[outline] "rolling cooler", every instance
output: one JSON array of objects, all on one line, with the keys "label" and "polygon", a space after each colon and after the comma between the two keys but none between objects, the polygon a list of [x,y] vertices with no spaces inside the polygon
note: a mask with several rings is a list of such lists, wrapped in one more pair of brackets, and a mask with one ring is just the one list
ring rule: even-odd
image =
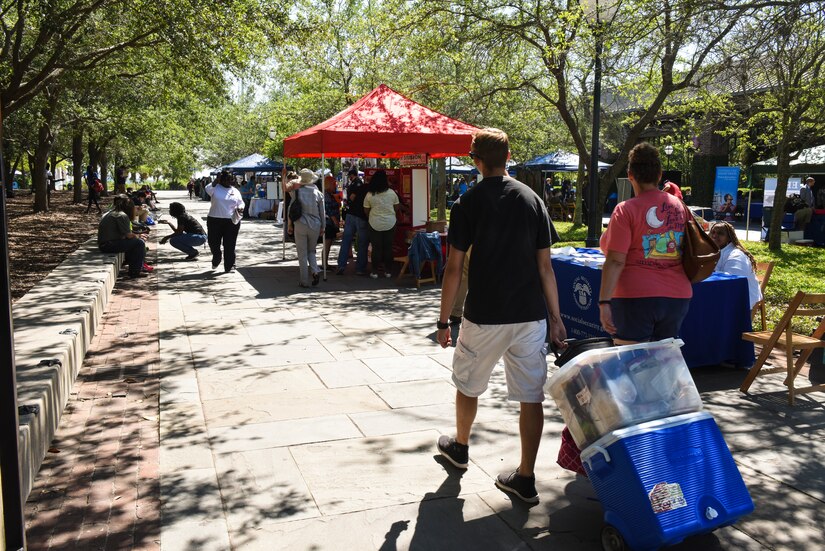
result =
[{"label": "rolling cooler", "polygon": [[719,527],[730,525],[743,516],[753,511],[754,505],[719,429],[711,415],[705,412],[696,412],[653,421],[614,431],[602,437],[582,452],[581,459],[602,505],[606,524],[602,533],[602,546],[607,551],[627,549],[645,551],[676,544],[689,536],[710,532]]},{"label": "rolling cooler", "polygon": [[547,380],[546,389],[557,404],[580,454],[581,461],[603,507],[605,524],[602,534],[602,546],[607,551],[633,550],[646,551],[678,543],[689,536],[710,532],[717,528],[731,524],[754,509],[753,503],[721,433],[712,416],[702,410],[702,401],[680,352],[681,340],[668,339],[658,342],[621,346],[610,346],[604,342],[581,343],[558,361],[563,366]]}]

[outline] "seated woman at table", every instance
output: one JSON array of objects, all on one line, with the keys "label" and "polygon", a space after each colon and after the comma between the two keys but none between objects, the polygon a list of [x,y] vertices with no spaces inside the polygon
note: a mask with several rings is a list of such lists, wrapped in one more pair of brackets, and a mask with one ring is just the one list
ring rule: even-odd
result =
[{"label": "seated woman at table", "polygon": [[761,287],[755,273],[756,261],[752,254],[743,247],[737,237],[733,226],[726,222],[717,222],[710,228],[709,235],[720,249],[720,257],[714,271],[744,276],[748,279],[750,309],[762,299]]},{"label": "seated woman at table", "polygon": [[647,143],[641,143],[634,147],[629,154],[628,174],[635,196],[617,205],[607,229],[600,239],[600,246],[606,257],[602,272],[601,287],[599,300],[600,320],[604,330],[613,336],[617,345],[659,340],[677,336],[692,296],[692,288],[682,266],[682,235],[685,229],[686,211],[681,201],[674,196],[658,189],[662,171],[658,149]]}]

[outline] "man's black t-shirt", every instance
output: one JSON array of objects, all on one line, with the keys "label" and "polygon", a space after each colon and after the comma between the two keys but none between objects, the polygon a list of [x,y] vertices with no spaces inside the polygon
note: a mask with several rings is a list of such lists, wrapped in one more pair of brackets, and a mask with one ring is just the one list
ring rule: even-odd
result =
[{"label": "man's black t-shirt", "polygon": [[472,246],[468,278],[468,292],[464,307],[464,318],[478,324],[501,324],[518,323],[546,319],[546,310],[536,257],[537,250],[551,246],[551,224],[542,200],[527,186],[509,177],[492,177],[484,179],[460,197],[451,210],[448,241],[457,250],[466,251]]},{"label": "man's black t-shirt", "polygon": [[184,212],[181,216],[177,217],[178,226],[184,233],[193,234],[205,235],[206,233],[203,229],[202,225],[193,217],[188,213]]},{"label": "man's black t-shirt", "polygon": [[[369,190],[367,185],[359,178],[355,178],[347,187],[347,213],[366,220],[366,216],[363,205],[365,197]],[[355,198],[351,201],[349,197],[354,194]]]}]

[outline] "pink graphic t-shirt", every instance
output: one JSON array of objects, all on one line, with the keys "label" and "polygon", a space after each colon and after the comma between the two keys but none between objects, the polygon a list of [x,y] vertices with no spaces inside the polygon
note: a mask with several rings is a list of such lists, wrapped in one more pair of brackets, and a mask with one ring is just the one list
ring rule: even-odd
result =
[{"label": "pink graphic t-shirt", "polygon": [[626,254],[626,263],[613,294],[617,298],[663,297],[672,298],[691,298],[693,289],[682,267],[682,244],[685,222],[685,208],[677,198],[667,193],[654,189],[617,205],[612,215],[607,229],[601,237],[600,246],[603,252],[613,251]]}]

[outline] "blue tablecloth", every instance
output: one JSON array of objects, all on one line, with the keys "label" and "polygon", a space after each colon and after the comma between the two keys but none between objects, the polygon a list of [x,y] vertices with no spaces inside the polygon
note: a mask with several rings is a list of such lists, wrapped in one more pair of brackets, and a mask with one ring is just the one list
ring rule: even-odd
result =
[{"label": "blue tablecloth", "polygon": [[817,246],[825,246],[825,215],[814,214],[810,223],[805,227],[804,237],[807,239],[812,239]]},{"label": "blue tablecloth", "polygon": [[[706,280],[693,285],[693,296],[688,313],[681,328],[680,337],[685,343],[681,351],[689,368],[729,362],[742,367],[750,367],[754,361],[754,344],[741,340],[741,333],[752,330],[749,303],[747,278],[723,274],[715,274]],[[598,304],[601,276],[601,270],[595,267],[588,267],[575,260],[552,258],[557,282],[561,315],[569,338],[586,338],[606,335],[600,325]],[[601,256],[601,252],[578,249],[594,256]]]}]

